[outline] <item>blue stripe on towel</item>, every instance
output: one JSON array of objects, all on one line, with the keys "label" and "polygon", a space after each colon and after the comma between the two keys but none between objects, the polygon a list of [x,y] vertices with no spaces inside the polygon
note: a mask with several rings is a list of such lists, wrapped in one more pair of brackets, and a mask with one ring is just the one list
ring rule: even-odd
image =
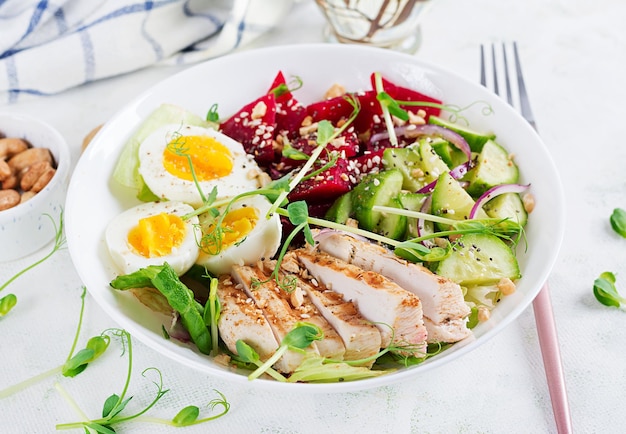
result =
[{"label": "blue stripe on towel", "polygon": [[[164,56],[163,49],[156,39],[151,36],[146,30],[145,25],[149,17],[147,13],[142,22],[142,26],[141,30],[144,38],[152,47],[153,51],[155,52],[156,60],[161,60]],[[149,10],[153,8],[154,2],[152,1],[145,1],[146,10]]]},{"label": "blue stripe on towel", "polygon": [[89,82],[94,80],[95,74],[95,63],[94,48],[90,36],[86,30],[80,32],[80,36],[81,46],[83,50],[84,61],[85,71],[85,82]]},{"label": "blue stripe on towel", "polygon": [[57,25],[58,31],[60,35],[64,34],[68,29],[68,27],[63,8],[59,8],[55,11],[54,15],[55,21]]},{"label": "blue stripe on towel", "polygon": [[39,23],[43,14],[48,8],[48,0],[41,0],[37,5],[34,12],[32,16],[28,27],[26,31],[25,35],[23,35],[22,39],[32,32]]},{"label": "blue stripe on towel", "polygon": [[13,89],[17,89],[19,85],[19,81],[17,75],[16,67],[14,58],[9,57],[5,62],[7,75],[7,79],[9,86],[8,85],[9,91],[9,102],[16,102],[18,94],[14,92]]},{"label": "blue stripe on towel", "polygon": [[[37,26],[41,20],[43,14],[48,8],[48,0],[41,0],[37,5],[34,10],[32,15],[28,26],[24,34],[20,37],[16,43],[16,46],[27,37]],[[12,48],[0,54],[0,59],[10,56],[20,51],[21,50]]]}]

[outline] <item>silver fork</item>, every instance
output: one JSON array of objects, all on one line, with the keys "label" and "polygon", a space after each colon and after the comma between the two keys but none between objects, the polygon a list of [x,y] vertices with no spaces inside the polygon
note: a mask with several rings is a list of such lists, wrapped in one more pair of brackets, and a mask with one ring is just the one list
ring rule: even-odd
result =
[{"label": "silver fork", "polygon": [[[533,301],[534,314],[551,401],[558,434],[568,434],[572,432],[571,418],[562,366],[557,333],[547,281]],[[480,73],[481,84],[488,88],[490,83],[493,92],[502,97],[506,97],[506,101],[520,112],[533,128],[536,129],[535,120],[530,105],[523,76],[516,42],[512,42],[512,48],[514,59],[514,74],[509,72],[509,65],[507,55],[507,44],[501,43],[500,54],[496,53],[496,44],[490,44],[491,66],[491,76],[488,78],[488,69],[485,46],[481,44],[480,51],[481,68]],[[501,92],[499,78],[504,74],[505,93]],[[517,94],[513,93],[517,83]],[[497,60],[501,58],[501,64]]]}]

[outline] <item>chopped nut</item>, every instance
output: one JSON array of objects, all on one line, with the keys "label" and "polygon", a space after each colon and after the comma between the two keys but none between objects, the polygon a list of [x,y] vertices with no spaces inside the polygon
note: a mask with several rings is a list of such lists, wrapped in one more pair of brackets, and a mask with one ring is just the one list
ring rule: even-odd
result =
[{"label": "chopped nut", "polygon": [[481,305],[478,309],[477,317],[479,322],[485,322],[489,320],[490,318],[490,310],[486,307]]},{"label": "chopped nut", "polygon": [[345,94],[345,92],[346,92],[344,87],[338,84],[333,84],[326,92],[324,96],[325,99],[329,99],[337,97]]},{"label": "chopped nut", "polygon": [[525,193],[522,197],[523,206],[527,213],[531,213],[534,209],[535,205],[535,199],[533,194],[529,193]]},{"label": "chopped nut", "polygon": [[426,122],[423,116],[419,115],[419,112],[416,114],[410,111],[408,111],[409,121],[408,119],[409,124],[416,125],[422,125],[426,123]]},{"label": "chopped nut", "polygon": [[291,304],[293,308],[297,308],[303,305],[304,298],[302,289],[298,286],[296,286],[295,290],[292,291],[290,295],[290,304]]},{"label": "chopped nut", "polygon": [[506,277],[504,277],[498,282],[497,286],[498,290],[503,294],[501,295],[510,295],[514,293],[516,289],[516,286],[514,282],[510,279]]},{"label": "chopped nut", "polygon": [[259,101],[254,107],[251,114],[251,118],[254,119],[259,119],[263,117],[267,112],[267,106],[263,101]]}]

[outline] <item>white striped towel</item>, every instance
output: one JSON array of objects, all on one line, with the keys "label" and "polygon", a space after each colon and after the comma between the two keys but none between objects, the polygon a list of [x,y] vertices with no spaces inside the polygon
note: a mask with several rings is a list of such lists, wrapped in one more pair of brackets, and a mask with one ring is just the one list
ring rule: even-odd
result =
[{"label": "white striped towel", "polygon": [[14,102],[26,95],[50,95],[89,82],[136,70],[159,63],[187,64],[223,55],[250,42],[277,24],[290,11],[292,0],[158,0],[150,1],[128,0],[0,0],[0,103]]}]

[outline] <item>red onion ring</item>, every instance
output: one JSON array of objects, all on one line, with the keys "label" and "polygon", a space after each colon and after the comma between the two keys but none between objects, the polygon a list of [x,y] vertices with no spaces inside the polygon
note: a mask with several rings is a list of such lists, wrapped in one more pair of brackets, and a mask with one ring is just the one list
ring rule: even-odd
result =
[{"label": "red onion ring", "polygon": [[[416,138],[424,136],[433,136],[441,138],[451,143],[452,144],[464,153],[468,160],[471,160],[471,150],[466,140],[459,134],[447,128],[437,125],[431,124],[415,125],[411,124],[394,128],[396,135],[411,138]],[[386,130],[371,136],[370,143],[375,143],[383,139],[389,138],[389,134]]]},{"label": "red onion ring", "polygon": [[476,201],[471,210],[468,217],[469,219],[473,219],[478,210],[482,208],[485,203],[497,196],[506,193],[522,193],[530,187],[530,184],[525,185],[519,184],[502,184],[493,187],[484,192]]},{"label": "red onion ring", "polygon": [[[474,165],[473,160],[469,160],[456,167],[449,172],[451,176],[455,179],[459,179],[463,177]],[[438,180],[435,180],[418,190],[417,193],[424,194],[432,192]]]}]

